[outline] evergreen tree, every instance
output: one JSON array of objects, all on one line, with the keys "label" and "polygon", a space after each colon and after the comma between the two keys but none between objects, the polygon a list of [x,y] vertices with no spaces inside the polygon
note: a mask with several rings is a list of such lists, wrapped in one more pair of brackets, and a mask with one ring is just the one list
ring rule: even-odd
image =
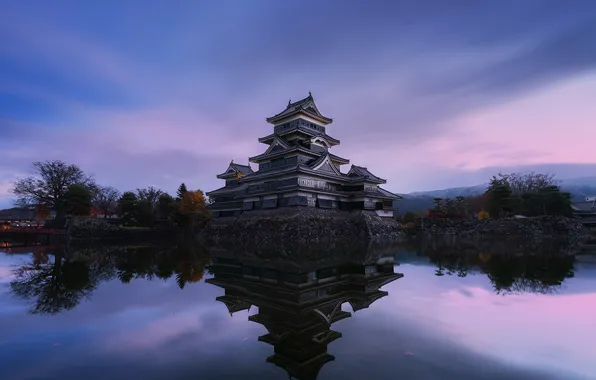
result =
[{"label": "evergreen tree", "polygon": [[179,201],[181,201],[185,193],[189,192],[188,191],[186,186],[185,183],[182,183],[179,187],[177,191],[177,196],[176,200]]}]

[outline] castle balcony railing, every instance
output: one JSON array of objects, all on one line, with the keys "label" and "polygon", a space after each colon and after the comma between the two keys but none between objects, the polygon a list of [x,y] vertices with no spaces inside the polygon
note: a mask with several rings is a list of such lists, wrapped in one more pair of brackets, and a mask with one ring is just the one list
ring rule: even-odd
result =
[{"label": "castle balcony railing", "polygon": [[292,130],[301,131],[299,130],[306,131],[312,131],[318,134],[325,134],[325,128],[311,123],[307,123],[307,125],[299,125],[292,123],[287,123],[274,127],[274,134],[281,134],[287,131]]},{"label": "castle balcony railing", "polygon": [[274,133],[276,134],[280,134],[288,130],[292,129],[296,129],[296,127],[295,125],[291,125],[287,123],[285,124],[284,124],[274,127]]}]

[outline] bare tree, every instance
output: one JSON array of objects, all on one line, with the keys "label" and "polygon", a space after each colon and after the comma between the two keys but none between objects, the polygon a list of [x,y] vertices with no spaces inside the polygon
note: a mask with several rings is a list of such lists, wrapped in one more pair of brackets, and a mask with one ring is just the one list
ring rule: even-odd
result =
[{"label": "bare tree", "polygon": [[157,205],[159,198],[164,192],[152,186],[144,189],[137,189],[137,197],[140,202],[146,202],[153,207]]},{"label": "bare tree", "polygon": [[70,186],[77,184],[82,185],[88,188],[93,192],[97,189],[92,175],[85,174],[78,166],[58,160],[52,160],[43,162],[36,162],[32,163],[34,174],[16,181],[11,192],[17,196],[16,206],[26,207],[40,205],[45,205],[57,209],[61,204]]},{"label": "bare tree", "polygon": [[519,195],[531,193],[536,193],[550,186],[558,186],[561,181],[556,180],[554,174],[545,174],[530,172],[528,173],[516,173],[506,174],[500,173],[493,177],[490,182],[490,186],[493,187],[499,185],[506,185],[511,191],[511,195]]},{"label": "bare tree", "polygon": [[112,187],[107,186],[105,187],[98,187],[98,189],[95,193],[93,199],[93,206],[103,212],[106,219],[109,214],[115,214],[117,210],[118,202],[119,197],[120,199],[120,192],[116,189]]}]

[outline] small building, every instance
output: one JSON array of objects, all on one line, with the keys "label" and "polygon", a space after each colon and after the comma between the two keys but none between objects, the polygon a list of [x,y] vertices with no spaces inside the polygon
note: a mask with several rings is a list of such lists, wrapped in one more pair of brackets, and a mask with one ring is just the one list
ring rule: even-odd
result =
[{"label": "small building", "polygon": [[207,193],[213,202],[210,206],[214,217],[234,216],[257,209],[270,209],[299,206],[346,210],[371,210],[383,217],[393,217],[394,201],[401,197],[380,187],[386,180],[375,175],[365,167],[353,165],[344,173],[339,169],[343,166],[349,164],[349,160],[331,153],[331,148],[340,144],[339,140],[327,134],[327,126],[334,121],[323,115],[316,105],[313,97],[310,93],[307,97],[296,102],[289,102],[286,108],[274,116],[265,119],[274,127],[272,133],[257,140],[268,147],[262,154],[249,158],[249,162],[256,165],[256,171],[249,165],[240,165],[232,161],[224,172],[216,177],[225,180],[225,186]]},{"label": "small building", "polygon": [[587,197],[585,201],[581,202],[573,202],[571,205],[572,212],[574,217],[582,220],[586,224],[596,224],[596,196],[591,197]]},{"label": "small building", "polygon": [[30,221],[35,220],[35,210],[27,208],[18,208],[13,208],[0,210],[0,220],[9,222],[16,221]]},{"label": "small building", "polygon": [[[24,208],[16,207],[14,208],[0,210],[0,222],[15,223],[30,223],[38,221],[37,216],[38,216],[37,212],[35,208]],[[56,214],[55,210],[49,210],[48,219],[54,219]]]}]

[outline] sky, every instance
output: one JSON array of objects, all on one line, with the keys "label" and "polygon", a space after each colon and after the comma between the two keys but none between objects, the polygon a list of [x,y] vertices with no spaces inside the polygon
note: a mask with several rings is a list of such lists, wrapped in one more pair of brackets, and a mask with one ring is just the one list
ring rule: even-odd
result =
[{"label": "sky", "polygon": [[282,2],[274,0],[234,1],[119,1],[85,2],[64,0],[51,2],[21,0],[0,3],[0,207],[11,205],[11,182],[30,173],[32,161],[58,159],[78,165],[101,183],[124,191],[152,185],[173,193],[182,181],[191,189],[213,190],[223,185],[214,175],[224,171],[232,158],[239,164],[267,149],[256,140],[273,132],[264,119],[283,110],[289,99],[298,100],[312,93],[321,112],[334,120],[327,132],[342,142],[331,151],[387,179],[386,189],[399,193],[484,183],[495,171],[544,170],[563,178],[596,175],[596,137],[594,99],[596,95],[596,3],[590,0],[414,1],[318,1]]}]

